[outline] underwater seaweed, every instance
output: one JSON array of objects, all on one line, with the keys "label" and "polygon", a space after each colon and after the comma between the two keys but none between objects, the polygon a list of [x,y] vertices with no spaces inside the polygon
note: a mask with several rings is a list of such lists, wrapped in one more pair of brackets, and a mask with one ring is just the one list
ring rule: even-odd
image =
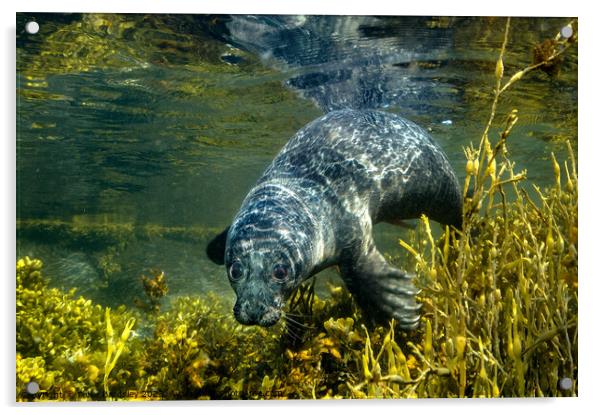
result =
[{"label": "underwater seaweed", "polygon": [[[576,395],[577,381],[577,177],[575,156],[567,140],[569,162],[564,162],[564,174],[552,153],[552,169],[557,185],[543,191],[533,185],[539,203],[533,201],[527,190],[518,185],[526,176],[526,171],[514,173],[514,165],[507,157],[507,139],[517,119],[517,109],[509,113],[497,143],[492,144],[489,139],[489,131],[493,121],[499,96],[526,73],[558,57],[560,52],[514,74],[506,83],[502,84],[504,51],[510,23],[508,18],[504,43],[496,68],[496,89],[490,117],[478,149],[466,148],[467,174],[464,190],[466,196],[464,230],[459,234],[450,233],[449,228],[436,244],[433,238],[428,219],[423,216],[416,243],[412,245],[399,241],[413,256],[423,292],[423,302],[432,322],[432,329],[440,345],[435,360],[446,364],[457,386],[451,391],[458,396],[553,396]],[[564,377],[573,380],[570,390],[564,391],[557,388],[559,379]],[[428,396],[441,396],[441,389],[427,385]],[[577,38],[564,39],[564,51]],[[468,191],[472,184],[472,196]]]},{"label": "underwater seaweed", "polygon": [[114,338],[114,332],[111,321],[110,312],[110,308],[106,307],[105,312],[107,351],[104,369],[103,385],[104,389],[104,395],[106,400],[110,400],[110,390],[109,377],[111,372],[115,367],[119,359],[130,336],[131,330],[137,320],[132,317],[125,323],[125,326],[121,335],[116,342]]},{"label": "underwater seaweed", "polygon": [[[83,297],[76,297],[75,288],[66,293],[58,289],[48,287],[47,280],[42,274],[42,264],[40,260],[25,257],[17,260],[16,315],[17,380],[17,400],[27,400],[34,397],[27,395],[25,387],[30,382],[34,381],[39,384],[42,394],[46,399],[77,400],[103,399],[103,384],[102,386],[106,357],[107,343],[105,338],[107,325],[105,321],[102,307]],[[107,385],[120,391],[124,379],[134,373],[129,349],[124,347],[121,363],[113,366],[117,373]],[[113,324],[117,327],[128,326],[134,314],[123,307],[118,307],[113,313]]]}]

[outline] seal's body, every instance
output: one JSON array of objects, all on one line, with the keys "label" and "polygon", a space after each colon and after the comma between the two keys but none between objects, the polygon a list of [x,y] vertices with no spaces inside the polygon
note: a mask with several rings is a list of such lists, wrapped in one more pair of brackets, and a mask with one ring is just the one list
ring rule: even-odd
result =
[{"label": "seal's body", "polygon": [[303,280],[332,265],[338,265],[344,282],[370,321],[382,321],[393,317],[406,329],[417,327],[420,307],[413,298],[417,292],[409,275],[389,265],[375,247],[372,237],[372,225],[382,221],[396,223],[425,214],[436,221],[461,228],[462,218],[462,198],[457,179],[445,155],[428,134],[417,125],[393,114],[375,111],[342,110],[329,113],[305,126],[287,143],[248,194],[230,227],[209,244],[207,252],[214,262],[226,265],[229,278],[238,298],[233,311],[238,321],[245,324],[273,325],[278,320],[286,299]]}]

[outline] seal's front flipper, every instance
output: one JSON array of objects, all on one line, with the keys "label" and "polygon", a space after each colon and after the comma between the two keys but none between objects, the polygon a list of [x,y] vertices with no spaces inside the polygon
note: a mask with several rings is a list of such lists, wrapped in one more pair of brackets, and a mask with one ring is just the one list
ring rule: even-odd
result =
[{"label": "seal's front flipper", "polygon": [[368,255],[358,258],[355,262],[341,266],[343,280],[363,312],[365,317],[372,323],[386,324],[392,317],[396,320],[402,329],[411,330],[417,328],[419,323],[421,305],[415,301],[415,295],[420,292],[413,284],[411,275],[389,265],[377,249],[372,246]]},{"label": "seal's front flipper", "polygon": [[229,225],[226,229],[219,234],[213,239],[208,243],[206,250],[207,255],[211,261],[219,265],[224,265],[224,261],[225,251],[227,236],[230,226]]}]

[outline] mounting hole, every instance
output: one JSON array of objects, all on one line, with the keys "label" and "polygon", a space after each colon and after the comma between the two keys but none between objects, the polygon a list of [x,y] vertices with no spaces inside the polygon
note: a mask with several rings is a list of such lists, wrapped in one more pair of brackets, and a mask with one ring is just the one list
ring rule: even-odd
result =
[{"label": "mounting hole", "polygon": [[558,385],[559,389],[566,391],[572,389],[573,383],[572,379],[566,377],[559,380]]},{"label": "mounting hole", "polygon": [[573,34],[573,30],[571,25],[567,25],[561,29],[561,36],[565,38],[566,39],[570,38]]},{"label": "mounting hole", "polygon": [[38,393],[40,389],[38,382],[32,381],[26,385],[26,392],[31,395],[34,395]]},{"label": "mounting hole", "polygon": [[38,23],[34,21],[30,21],[26,23],[25,27],[25,31],[30,34],[35,34],[39,32],[40,27]]}]

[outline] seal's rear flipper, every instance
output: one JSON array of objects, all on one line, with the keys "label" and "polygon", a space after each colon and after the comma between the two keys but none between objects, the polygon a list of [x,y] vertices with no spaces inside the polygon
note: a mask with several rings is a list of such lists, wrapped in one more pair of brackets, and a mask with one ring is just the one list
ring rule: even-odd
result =
[{"label": "seal's rear flipper", "polygon": [[416,302],[415,295],[420,292],[413,284],[411,275],[389,265],[381,254],[373,247],[368,256],[359,258],[355,263],[341,266],[343,280],[363,312],[365,317],[372,323],[386,324],[392,317],[396,320],[401,328],[407,330],[413,330],[419,326],[421,304]]},{"label": "seal's rear flipper", "polygon": [[208,243],[206,250],[207,255],[212,262],[219,265],[224,265],[224,261],[225,251],[227,236],[230,226],[229,225],[226,229],[219,234],[213,239]]},{"label": "seal's rear flipper", "polygon": [[396,219],[392,219],[387,221],[389,223],[393,225],[401,227],[407,229],[415,229],[416,225],[413,223],[408,222],[407,220]]}]

